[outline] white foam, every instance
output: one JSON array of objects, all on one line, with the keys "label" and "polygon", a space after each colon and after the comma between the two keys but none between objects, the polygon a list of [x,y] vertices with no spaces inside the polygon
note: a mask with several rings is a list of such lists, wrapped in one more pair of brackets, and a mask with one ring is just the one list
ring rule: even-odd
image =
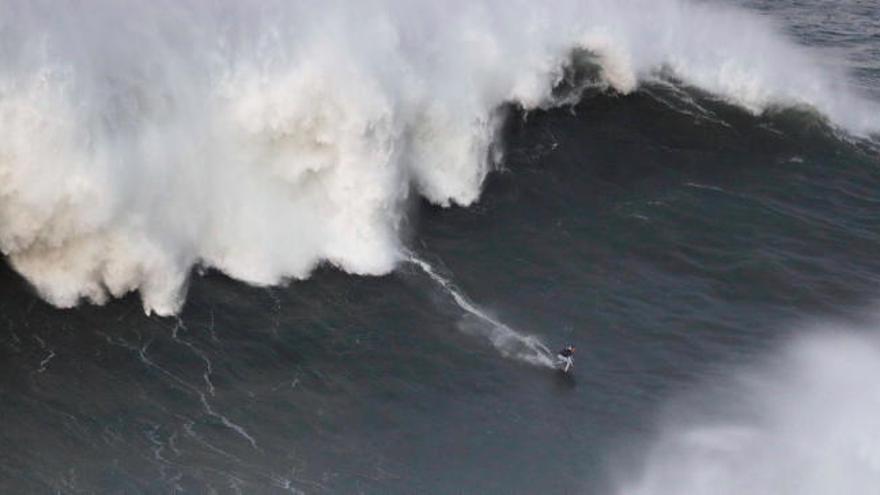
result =
[{"label": "white foam", "polygon": [[449,280],[438,273],[430,264],[410,253],[408,261],[417,266],[445,291],[456,303],[459,307],[477,320],[477,325],[462,328],[470,333],[486,338],[501,355],[536,366],[554,368],[556,364],[552,352],[538,337],[522,333],[514,329],[492,316],[472,302]]},{"label": "white foam", "polygon": [[488,151],[505,101],[529,108],[554,105],[551,94],[574,47],[594,52],[607,85],[627,93],[662,69],[757,113],[775,104],[809,104],[852,133],[878,130],[878,108],[854,95],[840,76],[823,72],[807,52],[784,39],[762,19],[731,9],[674,0],[450,1],[317,1],[159,0],[147,2],[91,1],[87,8],[75,2],[47,0],[0,0],[0,235],[0,248],[48,301],[70,307],[83,298],[97,302],[138,289],[146,310],[166,314],[179,310],[190,267],[200,263],[252,284],[274,284],[286,277],[304,278],[322,260],[355,274],[386,274],[401,258],[398,231],[405,201],[413,191],[440,205],[468,205],[476,201],[491,165]]},{"label": "white foam", "polygon": [[730,495],[747,493],[757,495],[816,495],[877,493],[880,482],[880,392],[876,378],[880,372],[880,344],[876,337],[825,326],[822,331],[792,342],[786,349],[755,370],[740,370],[720,394],[706,395],[703,401],[691,401],[688,408],[679,407],[664,425],[645,455],[643,467],[624,476],[616,493],[628,495]]}]

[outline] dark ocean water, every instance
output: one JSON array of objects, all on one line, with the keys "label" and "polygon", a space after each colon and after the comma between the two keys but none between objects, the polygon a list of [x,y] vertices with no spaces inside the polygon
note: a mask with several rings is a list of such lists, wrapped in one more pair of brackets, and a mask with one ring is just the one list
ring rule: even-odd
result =
[{"label": "dark ocean water", "polygon": [[[681,84],[653,83],[628,96],[590,92],[575,106],[526,114],[511,108],[503,133],[503,170],[491,175],[475,207],[446,209],[419,202],[410,207],[408,246],[489,315],[555,349],[570,342],[578,346],[575,373],[568,377],[503,356],[483,335],[481,321],[458,306],[452,296],[412,263],[387,276],[366,279],[323,268],[309,280],[271,289],[254,288],[212,272],[193,277],[180,319],[145,316],[137,297],[63,311],[44,304],[17,274],[5,267],[0,275],[0,492],[13,493],[676,493],[650,489],[626,491],[638,479],[668,406],[767,358],[814,321],[838,320],[872,334],[870,315],[880,289],[880,172],[877,142],[846,137],[808,110],[778,109],[759,117]],[[848,65],[855,88],[880,99],[880,9],[875,2],[748,2],[742,3],[777,20],[796,40]]]}]

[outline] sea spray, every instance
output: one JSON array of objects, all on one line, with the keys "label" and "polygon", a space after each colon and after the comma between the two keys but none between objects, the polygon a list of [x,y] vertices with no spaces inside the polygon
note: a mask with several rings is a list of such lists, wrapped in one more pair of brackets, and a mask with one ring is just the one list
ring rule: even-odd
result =
[{"label": "sea spray", "polygon": [[656,438],[644,452],[643,467],[619,471],[619,488],[611,492],[621,495],[699,495],[703,494],[808,495],[876,493],[880,483],[880,393],[876,378],[880,372],[880,342],[875,335],[836,325],[820,325],[818,330],[797,337],[756,369],[735,371],[732,379],[713,388],[706,387],[671,407]]},{"label": "sea spray", "polygon": [[407,198],[417,193],[435,204],[468,206],[477,200],[492,163],[488,155],[499,124],[498,109],[509,103],[528,110],[560,104],[552,90],[562,82],[574,52],[588,53],[603,87],[624,94],[638,89],[640,82],[669,76],[757,113],[779,105],[810,107],[850,133],[877,131],[880,110],[854,93],[844,78],[780,35],[768,21],[744,11],[716,5],[675,0],[451,1],[263,1],[258,4],[229,0],[91,1],[87,9],[74,2],[47,0],[0,0],[0,239],[0,249],[47,301],[68,308],[83,299],[98,303],[138,290],[146,311],[169,315],[180,310],[189,273],[196,264],[255,285],[273,285],[287,278],[305,278],[323,261],[354,274],[388,274],[400,258],[399,232]]},{"label": "sea spray", "polygon": [[466,298],[462,292],[449,280],[440,275],[430,264],[417,257],[410,255],[408,261],[418,267],[449,295],[462,310],[479,320],[479,325],[471,329],[471,332],[489,340],[492,344],[502,355],[538,366],[554,367],[553,352],[535,336],[522,334],[490,315]]}]

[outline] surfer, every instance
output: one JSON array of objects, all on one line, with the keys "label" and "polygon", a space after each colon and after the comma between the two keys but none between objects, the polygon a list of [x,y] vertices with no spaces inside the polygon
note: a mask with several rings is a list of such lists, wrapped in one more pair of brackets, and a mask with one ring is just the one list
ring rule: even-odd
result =
[{"label": "surfer", "polygon": [[572,357],[576,349],[573,345],[569,345],[564,348],[558,352],[559,364],[563,372],[567,373],[573,365],[573,361]]}]

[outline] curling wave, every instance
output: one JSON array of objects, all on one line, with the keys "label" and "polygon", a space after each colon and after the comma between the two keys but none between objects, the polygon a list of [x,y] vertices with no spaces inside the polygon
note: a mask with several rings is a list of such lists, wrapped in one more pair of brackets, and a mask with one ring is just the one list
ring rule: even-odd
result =
[{"label": "curling wave", "polygon": [[492,167],[491,146],[505,103],[533,109],[561,103],[553,90],[564,80],[573,52],[587,52],[598,68],[598,85],[624,94],[636,90],[640,82],[669,75],[758,113],[777,105],[811,107],[851,134],[868,134],[880,128],[877,107],[854,94],[841,74],[828,74],[805,50],[786,40],[767,20],[731,8],[673,0],[483,1],[417,2],[395,0],[260,2],[169,0],[138,2],[94,0],[87,9],[71,1],[0,0],[0,250],[49,302],[66,307],[139,290],[146,311],[169,314],[179,311],[189,271],[198,264],[253,284],[275,284],[288,277],[304,278],[322,261],[356,274],[385,274],[404,258],[398,234],[406,200],[414,192],[439,205],[468,205],[477,200],[483,180]]}]

